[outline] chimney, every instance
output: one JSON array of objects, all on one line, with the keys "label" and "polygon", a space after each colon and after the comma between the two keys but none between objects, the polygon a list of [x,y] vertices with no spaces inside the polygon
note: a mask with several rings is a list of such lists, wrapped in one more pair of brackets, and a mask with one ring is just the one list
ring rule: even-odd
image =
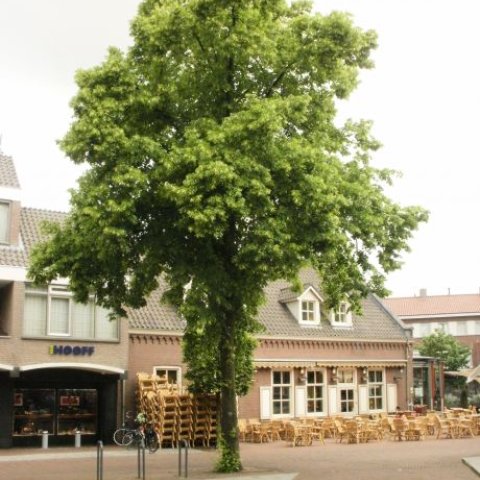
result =
[{"label": "chimney", "polygon": [[427,297],[427,289],[425,288],[421,288],[419,291],[419,296],[422,297]]}]

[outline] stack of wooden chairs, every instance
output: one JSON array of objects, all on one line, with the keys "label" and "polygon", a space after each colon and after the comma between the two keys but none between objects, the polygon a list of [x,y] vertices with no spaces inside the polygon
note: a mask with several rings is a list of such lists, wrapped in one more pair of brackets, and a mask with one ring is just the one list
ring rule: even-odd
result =
[{"label": "stack of wooden chairs", "polygon": [[192,440],[194,445],[212,446],[216,444],[217,436],[218,406],[218,400],[215,395],[207,394],[198,394],[193,396],[193,436]]},{"label": "stack of wooden chairs", "polygon": [[170,384],[163,378],[142,373],[138,373],[137,378],[137,409],[145,414],[148,422],[154,426],[162,447],[175,447],[182,441],[186,441],[189,446],[201,445],[206,446],[216,445],[218,404],[217,397],[211,394],[195,395],[180,391],[177,387]]}]

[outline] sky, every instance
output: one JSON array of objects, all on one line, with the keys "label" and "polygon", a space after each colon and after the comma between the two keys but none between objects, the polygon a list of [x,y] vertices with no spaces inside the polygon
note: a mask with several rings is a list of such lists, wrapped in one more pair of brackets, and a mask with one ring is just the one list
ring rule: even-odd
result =
[{"label": "sky", "polygon": [[[373,121],[373,133],[383,146],[371,159],[375,166],[395,169],[403,174],[386,193],[402,205],[420,205],[430,211],[430,221],[419,228],[410,242],[411,252],[402,256],[403,267],[388,277],[387,286],[394,296],[414,296],[424,287],[429,294],[480,293],[480,225],[478,211],[480,196],[478,141],[480,98],[479,28],[480,2],[475,0],[316,0],[315,9],[325,14],[335,10],[350,12],[355,24],[364,29],[374,29],[378,34],[379,46],[373,55],[376,68],[362,73],[360,87],[339,108],[339,118],[369,119]],[[69,103],[76,92],[74,74],[77,69],[93,67],[103,60],[110,45],[125,49],[130,45],[129,24],[137,10],[139,0],[0,0],[0,150],[14,159],[23,193],[22,202],[24,206],[64,211],[69,209],[69,189],[73,187],[82,170],[63,155],[56,143],[67,131],[72,118]]]}]

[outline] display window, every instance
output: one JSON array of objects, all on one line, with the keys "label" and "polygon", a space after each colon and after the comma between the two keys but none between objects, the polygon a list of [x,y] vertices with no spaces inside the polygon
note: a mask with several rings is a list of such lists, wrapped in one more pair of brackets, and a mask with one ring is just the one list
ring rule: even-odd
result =
[{"label": "display window", "polygon": [[97,428],[97,390],[93,389],[19,389],[14,391],[13,405],[14,409],[14,417],[13,436],[40,435],[45,432],[56,435],[72,435],[78,432],[85,434],[96,434]]},{"label": "display window", "polygon": [[14,424],[13,431],[14,435],[30,435],[41,434],[45,431],[50,434],[54,433],[55,390],[51,389],[22,389],[14,391]]}]

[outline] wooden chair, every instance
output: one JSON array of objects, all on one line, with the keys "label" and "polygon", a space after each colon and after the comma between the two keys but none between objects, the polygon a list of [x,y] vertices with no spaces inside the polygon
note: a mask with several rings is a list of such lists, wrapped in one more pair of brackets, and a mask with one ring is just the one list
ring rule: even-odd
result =
[{"label": "wooden chair", "polygon": [[383,440],[383,429],[380,420],[372,420],[364,423],[364,431],[365,441],[376,440]]},{"label": "wooden chair", "polygon": [[312,430],[311,426],[307,425],[302,425],[294,423],[289,423],[287,427],[287,437],[288,441],[293,447],[298,446],[308,446],[312,445],[313,438],[312,435]]},{"label": "wooden chair", "polygon": [[270,441],[270,425],[267,423],[258,423],[260,424],[256,424],[252,425],[252,442],[257,443],[265,443]]},{"label": "wooden chair", "polygon": [[433,418],[434,418],[434,422],[436,437],[438,439],[444,436],[444,438],[455,438],[454,429],[452,424],[451,419],[442,418],[436,413]]},{"label": "wooden chair", "polygon": [[323,434],[324,438],[335,438],[336,432],[335,424],[334,419],[333,419],[329,417],[325,417],[327,418],[323,419],[321,427],[323,431]]},{"label": "wooden chair", "polygon": [[408,421],[404,418],[400,417],[392,418],[391,427],[391,437],[395,440],[402,441],[400,440],[405,440],[406,436],[406,432],[408,428]]},{"label": "wooden chair", "polygon": [[461,438],[469,437],[473,438],[475,436],[474,431],[475,427],[473,419],[468,417],[471,417],[471,415],[459,419],[458,430],[458,437]]},{"label": "wooden chair", "polygon": [[408,427],[405,433],[405,439],[408,440],[418,440],[416,441],[422,440],[426,438],[428,432],[428,428],[426,420],[427,420],[425,416],[424,418],[417,418],[408,422]]},{"label": "wooden chair", "polygon": [[271,421],[270,424],[270,440],[273,441],[280,440],[284,438],[285,432],[285,428],[282,421]]},{"label": "wooden chair", "polygon": [[313,421],[315,422],[311,425],[312,433],[312,439],[320,441],[323,445],[325,443],[324,438],[324,431],[322,427],[322,421]]},{"label": "wooden chair", "polygon": [[354,420],[347,420],[345,424],[346,435],[348,443],[359,443],[367,440],[365,436],[365,432],[360,423]]},{"label": "wooden chair", "polygon": [[238,423],[238,429],[239,441],[244,442],[246,441],[247,426],[247,422],[246,419],[238,419],[237,425]]},{"label": "wooden chair", "polygon": [[347,439],[348,438],[346,429],[345,428],[344,423],[340,420],[338,419],[334,419],[335,431],[336,431],[335,438],[336,442],[341,443],[343,439]]}]

